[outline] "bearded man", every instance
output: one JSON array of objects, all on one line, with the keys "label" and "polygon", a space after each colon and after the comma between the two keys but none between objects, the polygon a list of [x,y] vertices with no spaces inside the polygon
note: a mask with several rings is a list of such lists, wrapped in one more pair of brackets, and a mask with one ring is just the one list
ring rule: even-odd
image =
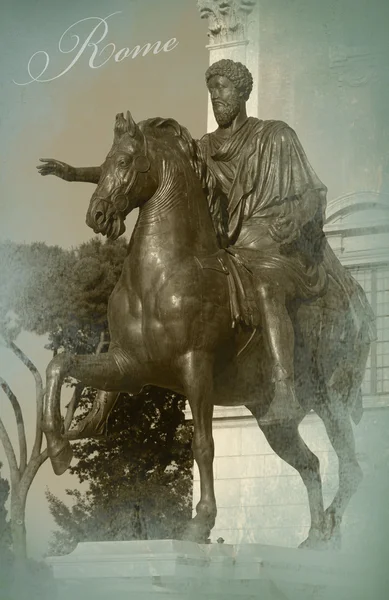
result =
[{"label": "bearded man", "polygon": [[[355,339],[366,318],[372,323],[374,318],[362,289],[344,269],[329,247],[323,232],[327,190],[310,165],[295,132],[282,121],[265,121],[247,116],[246,103],[251,93],[253,81],[251,74],[243,64],[224,59],[210,66],[206,73],[206,81],[218,127],[216,131],[205,135],[197,144],[199,160],[205,172],[206,188],[212,215],[221,245],[238,254],[253,274],[261,317],[260,324],[271,362],[274,394],[268,412],[261,419],[261,424],[271,425],[292,419],[300,420],[304,413],[297,400],[294,380],[295,366],[295,331],[290,312],[300,303],[314,303],[325,296],[336,310],[343,304],[345,315],[350,305],[353,318],[352,334]],[[74,438],[103,434],[105,424],[116,400],[117,394],[106,393],[104,402],[95,402],[90,414],[74,428]],[[45,164],[38,167],[42,175],[53,174],[69,181],[87,181],[97,183],[100,175],[100,167],[74,168],[53,159],[42,159]],[[339,331],[330,320],[329,329],[337,335]]]},{"label": "bearded man", "polygon": [[205,76],[218,129],[206,135],[199,142],[200,150],[215,186],[219,186],[227,201],[228,222],[227,245],[235,249],[254,275],[260,308],[262,329],[272,366],[274,395],[267,414],[261,420],[261,424],[273,424],[285,420],[299,418],[301,411],[296,395],[294,381],[295,362],[294,358],[295,336],[289,308],[303,302],[313,302],[328,293],[328,278],[330,274],[332,303],[340,307],[344,302],[353,304],[354,330],[358,330],[364,318],[374,319],[363,291],[341,265],[328,245],[323,232],[327,190],[311,167],[295,132],[282,121],[265,121],[247,116],[246,103],[252,90],[253,80],[247,68],[241,63],[223,59],[210,66]]},{"label": "bearded man", "polygon": [[202,138],[200,144],[204,161],[228,201],[228,246],[234,245],[250,268],[256,278],[262,330],[273,368],[274,397],[264,421],[274,423],[287,418],[298,418],[301,411],[296,396],[294,384],[294,330],[287,306],[292,299],[311,300],[323,294],[327,286],[326,272],[322,264],[323,228],[326,200],[326,189],[310,166],[295,132],[282,121],[264,121],[247,116],[246,103],[251,93],[253,82],[251,74],[243,64],[224,59],[210,66],[206,73],[206,80],[218,129]]}]

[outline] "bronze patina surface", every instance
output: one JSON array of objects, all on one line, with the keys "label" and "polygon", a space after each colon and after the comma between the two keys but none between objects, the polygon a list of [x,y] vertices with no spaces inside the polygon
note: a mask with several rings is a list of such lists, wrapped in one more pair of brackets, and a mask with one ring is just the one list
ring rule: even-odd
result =
[{"label": "bronze patina surface", "polygon": [[[125,229],[125,217],[136,207],[140,212],[120,279],[110,298],[108,314],[111,341],[108,353],[97,356],[56,355],[48,367],[44,428],[53,469],[59,475],[69,466],[72,454],[69,440],[101,433],[119,392],[138,393],[147,383],[171,389],[187,396],[192,411],[194,428],[193,450],[200,474],[201,497],[185,537],[204,543],[215,523],[216,503],[214,492],[212,418],[214,406],[244,405],[251,411],[274,451],[299,472],[307,489],[312,523],[306,546],[323,547],[338,536],[342,516],[362,476],[356,456],[351,421],[359,422],[362,412],[361,386],[374,327],[373,316],[363,291],[336,259],[323,233],[326,190],[308,162],[295,132],[283,122],[247,118],[245,105],[252,87],[252,77],[243,64],[222,60],[209,68],[206,78],[219,128],[197,142],[173,119],[154,118],[136,124],[129,113],[116,117],[113,146],[102,167],[78,169],[48,158],[39,169],[42,174],[54,174],[68,180],[98,183],[87,212],[87,224],[96,232],[115,240]],[[331,505],[324,511],[319,462],[299,435],[298,424],[312,408],[320,416],[339,459],[339,488]],[[91,413],[65,437],[61,433],[60,394],[62,383],[68,375],[100,390]]]}]

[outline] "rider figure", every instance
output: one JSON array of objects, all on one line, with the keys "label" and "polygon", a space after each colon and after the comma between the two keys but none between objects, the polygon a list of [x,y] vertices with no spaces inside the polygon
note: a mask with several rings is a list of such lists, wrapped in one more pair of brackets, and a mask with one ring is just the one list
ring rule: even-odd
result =
[{"label": "rider figure", "polygon": [[294,300],[312,300],[325,293],[327,278],[322,262],[324,237],[323,227],[326,199],[326,189],[310,166],[295,132],[282,121],[263,121],[246,115],[246,103],[252,90],[253,78],[245,65],[228,60],[220,60],[207,69],[206,79],[218,128],[201,139],[200,146],[203,157],[216,182],[228,200],[228,246],[233,245],[254,273],[260,307],[262,329],[273,367],[274,396],[269,409],[262,421],[270,424],[298,416],[302,413],[296,397],[294,382],[294,330],[287,306]]},{"label": "rider figure", "polygon": [[[268,411],[261,421],[264,425],[301,417],[302,411],[296,397],[294,377],[294,356],[295,334],[289,310],[292,303],[315,300],[327,291],[328,271],[349,299],[355,291],[353,280],[348,277],[326,241],[323,231],[326,202],[326,188],[318,178],[309,163],[295,132],[286,124],[280,121],[263,121],[246,115],[246,104],[252,89],[252,76],[243,64],[223,59],[210,66],[206,73],[206,81],[218,127],[214,132],[205,135],[198,143],[199,151],[209,175],[207,183],[209,198],[224,197],[227,208],[228,231],[221,232],[219,238],[240,255],[254,274],[260,308],[262,329],[272,366],[274,394]],[[47,158],[39,169],[43,175],[51,173],[70,181],[88,181],[97,183],[100,175],[100,167],[77,169]],[[101,410],[92,410],[82,433],[93,436],[94,422],[93,414],[99,414],[98,419],[101,427]],[[102,410],[106,420],[113,406],[107,406]],[[223,221],[219,214],[219,224]]]}]

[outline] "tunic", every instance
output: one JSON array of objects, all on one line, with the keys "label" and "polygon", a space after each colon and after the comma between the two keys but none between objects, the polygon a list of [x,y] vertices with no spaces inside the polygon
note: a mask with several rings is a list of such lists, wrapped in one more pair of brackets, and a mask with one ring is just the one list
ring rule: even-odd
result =
[{"label": "tunic", "polygon": [[[296,299],[313,300],[321,298],[320,304],[325,311],[333,314],[332,321],[346,312],[352,315],[353,331],[355,338],[367,323],[370,340],[375,340],[375,317],[361,287],[341,264],[328,244],[323,231],[325,217],[327,188],[320,180],[310,164],[295,131],[282,121],[265,121],[250,117],[227,139],[217,131],[204,135],[197,144],[202,161],[206,166],[208,199],[215,223],[219,221],[219,230],[225,228],[226,245],[241,255],[244,261],[258,278],[270,277]],[[333,337],[339,335],[338,327],[329,326]]]},{"label": "tunic", "polygon": [[323,265],[323,249],[325,242],[323,230],[327,190],[310,165],[295,132],[286,123],[279,121],[263,121],[250,116],[227,140],[217,132],[206,134],[199,142],[202,156],[213,178],[213,193],[218,185],[228,202],[228,245],[233,246],[254,271],[260,271],[265,278],[267,274],[303,299],[311,299],[324,293],[327,285],[326,271]]}]

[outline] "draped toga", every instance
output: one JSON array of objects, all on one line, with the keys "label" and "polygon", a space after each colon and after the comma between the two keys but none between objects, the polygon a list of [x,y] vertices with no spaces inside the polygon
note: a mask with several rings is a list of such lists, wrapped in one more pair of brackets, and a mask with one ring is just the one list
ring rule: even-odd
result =
[{"label": "draped toga", "polygon": [[[327,281],[326,272],[321,261],[324,236],[322,231],[326,204],[326,189],[311,167],[295,133],[288,125],[280,121],[263,121],[250,117],[227,139],[218,132],[207,134],[200,140],[200,148],[208,169],[214,177],[214,186],[219,186],[222,193],[228,200],[228,244],[239,250],[245,250],[244,257],[253,267],[261,268],[265,277],[268,270],[285,284],[290,280],[299,297],[308,299],[324,293]],[[288,226],[278,225],[281,217],[288,218]]]},{"label": "draped toga", "polygon": [[303,300],[313,300],[324,295],[328,288],[328,276],[332,278],[332,291],[328,303],[333,309],[350,308],[357,331],[367,317],[374,338],[373,314],[361,287],[342,266],[330,247],[323,232],[325,217],[327,188],[320,180],[311,166],[296,134],[287,124],[281,121],[264,121],[250,117],[235,131],[227,139],[220,130],[204,135],[198,143],[200,154],[206,166],[208,199],[214,219],[223,227],[223,208],[225,222],[226,244],[238,252],[255,274],[264,277],[268,273],[283,286],[292,290],[292,295]]}]

